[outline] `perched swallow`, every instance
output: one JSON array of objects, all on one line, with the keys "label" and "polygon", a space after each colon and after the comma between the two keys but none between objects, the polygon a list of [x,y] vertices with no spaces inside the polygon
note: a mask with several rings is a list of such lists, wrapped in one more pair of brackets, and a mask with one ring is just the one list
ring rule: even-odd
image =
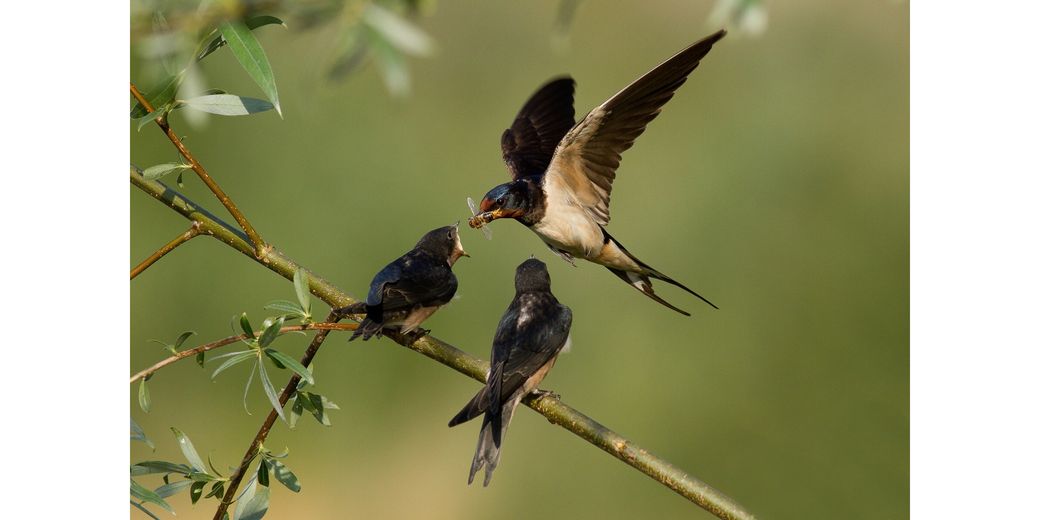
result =
[{"label": "perched swallow", "polygon": [[469,475],[469,484],[473,482],[476,472],[485,466],[484,486],[488,485],[500,458],[502,438],[521,399],[535,389],[553,366],[558,355],[568,341],[572,317],[571,310],[557,300],[551,292],[549,275],[545,263],[533,258],[517,266],[515,278],[516,295],[499,322],[493,343],[491,365],[486,384],[449,423],[449,428],[485,414]]},{"label": "perched swallow", "polygon": [[644,75],[593,110],[575,125],[573,104],[574,80],[566,77],[549,82],[529,99],[501,139],[503,157],[513,180],[489,190],[479,205],[479,213],[469,219],[469,226],[479,228],[496,219],[512,218],[529,227],[556,253],[573,265],[575,258],[581,258],[604,266],[627,283],[655,301],[685,315],[690,315],[654,294],[650,279],[655,278],[681,288],[716,308],[714,304],[684,285],[639,260],[604,229],[610,220],[609,205],[612,185],[623,151],[627,150],[710,50],[727,33],[722,30],[685,49]]},{"label": "perched swallow", "polygon": [[366,301],[335,309],[338,314],[362,314],[366,316],[351,337],[351,341],[360,336],[367,341],[372,335],[381,336],[385,327],[399,327],[401,333],[406,334],[415,330],[438,309],[449,302],[457,290],[458,282],[451,268],[460,257],[469,255],[462,249],[457,223],[430,231],[422,237],[412,250],[389,264],[376,274],[372,281]]}]

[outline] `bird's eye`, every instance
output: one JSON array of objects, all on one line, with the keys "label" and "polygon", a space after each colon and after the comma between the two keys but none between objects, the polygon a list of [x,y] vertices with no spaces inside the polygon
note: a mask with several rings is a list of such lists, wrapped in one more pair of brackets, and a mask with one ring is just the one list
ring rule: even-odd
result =
[{"label": "bird's eye", "polygon": [[501,205],[504,203],[504,197],[500,197],[496,200],[496,204]]}]

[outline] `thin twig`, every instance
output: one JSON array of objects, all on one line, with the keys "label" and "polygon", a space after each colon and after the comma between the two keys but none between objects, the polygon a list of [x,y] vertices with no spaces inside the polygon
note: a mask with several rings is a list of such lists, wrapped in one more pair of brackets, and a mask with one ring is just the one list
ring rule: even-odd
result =
[{"label": "thin twig", "polygon": [[[260,447],[266,438],[278,417],[278,410],[272,408],[247,450],[240,464],[228,482],[225,493],[214,515],[214,520],[222,520],[228,508],[232,502],[240,484],[251,462],[257,454]],[[308,367],[330,331],[321,329],[315,336],[300,361],[304,367]],[[297,387],[301,378],[298,374],[294,374],[286,385],[279,397],[279,407],[283,407],[296,391]],[[342,317],[335,312],[331,312],[326,320],[331,325],[338,321]]]},{"label": "thin twig", "polygon": [[[720,518],[745,520],[755,518],[744,507],[706,483],[689,475],[673,465],[645,450],[555,398],[547,396],[537,399],[527,398],[524,403],[556,424],[588,441],[664,485]],[[256,259],[243,235],[214,217],[210,213],[159,181],[145,180],[138,169],[131,167],[131,183],[190,220],[200,220],[204,232],[213,236],[290,281],[300,266],[273,247],[263,261]],[[413,342],[398,335],[388,334],[394,341],[471,377],[482,382],[489,366],[487,362],[476,358],[453,346],[429,335]],[[335,308],[356,302],[340,289],[315,274],[308,272],[311,293]]]},{"label": "thin twig", "polygon": [[[129,383],[132,384],[136,381],[149,376],[155,372],[182,359],[191,357],[197,354],[232,344],[249,337],[244,334],[225,338],[190,349],[178,352],[174,355],[162,360],[148,368],[137,373],[130,378]],[[325,322],[281,327],[279,334],[298,331],[317,330],[325,332],[332,331],[351,331],[356,330],[358,324],[345,324]]]},{"label": "thin twig", "polygon": [[[177,135],[170,127],[165,117],[156,118],[156,123],[191,166],[198,176],[215,195],[231,214],[248,237],[253,246],[254,254],[257,258],[264,258],[265,245],[260,236],[226,193],[220,187],[200,163],[196,160]],[[130,88],[131,93],[146,111],[151,114],[155,109],[132,82]]]},{"label": "thin twig", "polygon": [[130,271],[130,279],[132,280],[139,274],[175,248],[193,238],[199,234],[199,228],[198,223],[193,222],[190,228],[176,237],[168,243],[163,246]]}]

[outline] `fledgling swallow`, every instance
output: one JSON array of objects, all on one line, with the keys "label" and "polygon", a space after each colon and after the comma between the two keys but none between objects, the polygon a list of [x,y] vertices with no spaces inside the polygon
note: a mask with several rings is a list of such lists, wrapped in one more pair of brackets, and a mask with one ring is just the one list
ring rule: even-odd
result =
[{"label": "fledgling swallow", "polygon": [[544,263],[532,257],[516,268],[514,298],[501,319],[495,334],[487,383],[449,423],[449,428],[484,414],[475,454],[471,466],[468,480],[471,485],[477,471],[485,466],[484,486],[488,485],[500,458],[502,438],[521,399],[535,390],[554,364],[558,355],[568,342],[572,316],[571,310],[557,300],[551,292],[549,274]]},{"label": "fledgling swallow", "polygon": [[512,218],[529,227],[556,253],[573,265],[575,258],[581,258],[604,266],[627,283],[657,302],[685,315],[690,315],[654,294],[650,278],[655,278],[679,287],[712,306],[718,308],[699,294],[636,258],[604,229],[610,219],[609,206],[612,184],[623,152],[628,149],[711,49],[727,32],[721,30],[683,50],[641,77],[590,112],[575,126],[573,105],[574,79],[565,77],[547,83],[530,98],[501,138],[503,157],[513,180],[489,190],[479,205],[479,213],[469,219],[469,226],[479,228],[496,219]]},{"label": "fledgling swallow", "polygon": [[401,333],[406,334],[415,330],[440,307],[451,301],[458,287],[457,279],[451,268],[461,256],[469,256],[463,249],[458,232],[458,223],[452,226],[437,228],[425,234],[412,250],[392,262],[379,271],[372,280],[366,301],[339,308],[335,311],[342,315],[365,314],[365,318],[351,336],[351,341],[360,336],[366,341],[373,335],[380,337],[385,327],[399,327]]}]

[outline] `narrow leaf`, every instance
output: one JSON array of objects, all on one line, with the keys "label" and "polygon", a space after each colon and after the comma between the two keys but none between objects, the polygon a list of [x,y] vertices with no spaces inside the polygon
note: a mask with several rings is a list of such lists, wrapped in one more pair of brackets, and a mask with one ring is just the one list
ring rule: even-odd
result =
[{"label": "narrow leaf", "polygon": [[176,494],[190,487],[193,481],[189,480],[179,480],[174,482],[168,483],[156,489],[155,493],[161,497],[165,498]]},{"label": "narrow leaf", "polygon": [[163,116],[167,113],[168,106],[164,105],[164,106],[157,108],[151,112],[144,116],[138,119],[137,130],[140,131],[143,127],[159,118]]},{"label": "narrow leaf", "polygon": [[190,108],[213,114],[227,116],[243,116],[267,111],[276,107],[267,101],[254,98],[244,97],[228,94],[217,94],[197,97],[184,100],[184,105]]},{"label": "narrow leaf", "polygon": [[143,174],[144,178],[148,180],[155,180],[175,171],[188,169],[192,167],[188,164],[178,163],[165,163],[157,165],[144,169]]},{"label": "narrow leaf", "polygon": [[269,478],[269,469],[267,461],[265,459],[261,459],[258,466],[257,474],[258,482],[260,486],[268,487],[270,483]]},{"label": "narrow leaf", "polygon": [[155,520],[161,520],[160,518],[140,504],[131,500],[130,504],[143,512],[151,518]]},{"label": "narrow leaf", "polygon": [[288,424],[290,429],[295,429],[297,422],[299,418],[302,414],[303,408],[302,400],[297,396],[293,398]]},{"label": "narrow leaf", "polygon": [[189,438],[184,433],[177,429],[170,427],[176,437],[182,452],[191,466],[197,471],[201,472],[205,472],[205,465],[201,458],[198,454]]},{"label": "narrow leaf", "polygon": [[294,492],[298,492],[301,490],[301,486],[297,477],[285,464],[277,460],[270,460],[275,478],[286,487]]},{"label": "narrow leaf", "polygon": [[278,414],[282,420],[288,422],[280,403],[279,398],[268,376],[263,363],[262,363],[258,363],[261,381],[263,387],[274,409]]},{"label": "narrow leaf", "polygon": [[211,379],[215,379],[220,373],[230,367],[255,357],[255,353],[251,351],[242,352],[228,359],[217,368],[212,374]]},{"label": "narrow leaf", "polygon": [[243,312],[239,319],[243,332],[248,338],[255,338],[255,334],[248,319],[247,314]]},{"label": "narrow leaf", "polygon": [[[277,17],[265,15],[261,15],[245,20],[245,24],[251,31],[263,26],[275,24],[285,27],[285,23]],[[212,39],[204,50],[200,52],[196,59],[198,62],[227,43],[222,36],[218,35]]]},{"label": "narrow leaf", "polygon": [[297,268],[293,280],[299,304],[306,314],[310,314],[310,304],[309,281],[307,274],[303,269]]},{"label": "narrow leaf", "polygon": [[290,356],[270,348],[266,348],[265,353],[271,358],[278,361],[287,368],[298,374],[310,384],[315,384],[313,376],[311,372],[299,362]]},{"label": "narrow leaf", "polygon": [[296,303],[284,300],[277,300],[268,303],[263,307],[266,309],[284,312],[293,317],[303,317],[308,313]]},{"label": "narrow leaf", "polygon": [[139,404],[142,410],[147,414],[150,410],[151,403],[149,391],[146,385],[146,379],[142,379],[140,383],[138,395]]},{"label": "narrow leaf", "polygon": [[275,321],[265,328],[259,339],[259,344],[261,348],[266,347],[272,343],[279,334],[284,322],[284,317],[278,317]]},{"label": "narrow leaf", "polygon": [[274,76],[266,55],[257,39],[244,23],[231,21],[222,23],[220,27],[221,34],[238,61],[246,71],[260,87],[280,115],[281,111]]},{"label": "narrow leaf", "polygon": [[189,466],[182,464],[163,461],[142,461],[131,466],[131,474],[138,475],[164,473],[174,473],[187,475],[193,470]]},{"label": "narrow leaf", "polygon": [[146,488],[132,479],[130,481],[130,494],[143,502],[152,502],[162,507],[168,511],[173,512],[171,506],[156,492]]},{"label": "narrow leaf", "polygon": [[258,486],[255,493],[247,503],[241,504],[236,512],[236,517],[240,520],[259,520],[266,514],[269,504],[270,489],[268,487]]},{"label": "narrow leaf", "polygon": [[224,492],[224,481],[219,481],[214,483],[212,487],[210,492],[203,498],[208,498],[216,496],[218,498],[223,498]]},{"label": "narrow leaf", "polygon": [[236,520],[240,520],[245,504],[250,502],[255,495],[258,487],[256,483],[256,476],[255,472],[237,499],[237,505],[233,518]]},{"label": "narrow leaf", "polygon": [[[145,99],[149,100],[150,104],[158,110],[158,108],[169,104],[174,99],[181,80],[182,76],[178,74],[166,78],[155,88],[144,94]],[[148,115],[147,111],[140,103],[136,103],[131,111],[130,117],[134,119],[138,119]]]},{"label": "narrow leaf", "polygon": [[255,376],[257,369],[257,365],[261,362],[258,360],[251,369],[250,375],[245,386],[243,397],[243,406],[247,414],[248,415],[252,415],[248,408],[247,399],[250,387],[253,380]]},{"label": "narrow leaf", "polygon": [[130,440],[134,440],[142,442],[149,446],[154,451],[155,447],[153,442],[147,437],[140,426],[131,417],[130,422]]},{"label": "narrow leaf", "polygon": [[204,368],[205,364],[205,351],[201,351],[196,354],[195,359],[196,363],[201,367]]},{"label": "narrow leaf", "polygon": [[193,331],[186,331],[181,334],[177,339],[174,344],[174,349],[179,349],[189,337],[197,333]]},{"label": "narrow leaf", "polygon": [[198,502],[202,495],[203,489],[208,482],[193,482],[190,488],[190,496],[193,505]]},{"label": "narrow leaf", "polygon": [[317,420],[324,426],[331,426],[331,422],[326,413],[325,414],[324,402],[321,395],[312,393],[307,395],[313,409],[312,413]]}]

